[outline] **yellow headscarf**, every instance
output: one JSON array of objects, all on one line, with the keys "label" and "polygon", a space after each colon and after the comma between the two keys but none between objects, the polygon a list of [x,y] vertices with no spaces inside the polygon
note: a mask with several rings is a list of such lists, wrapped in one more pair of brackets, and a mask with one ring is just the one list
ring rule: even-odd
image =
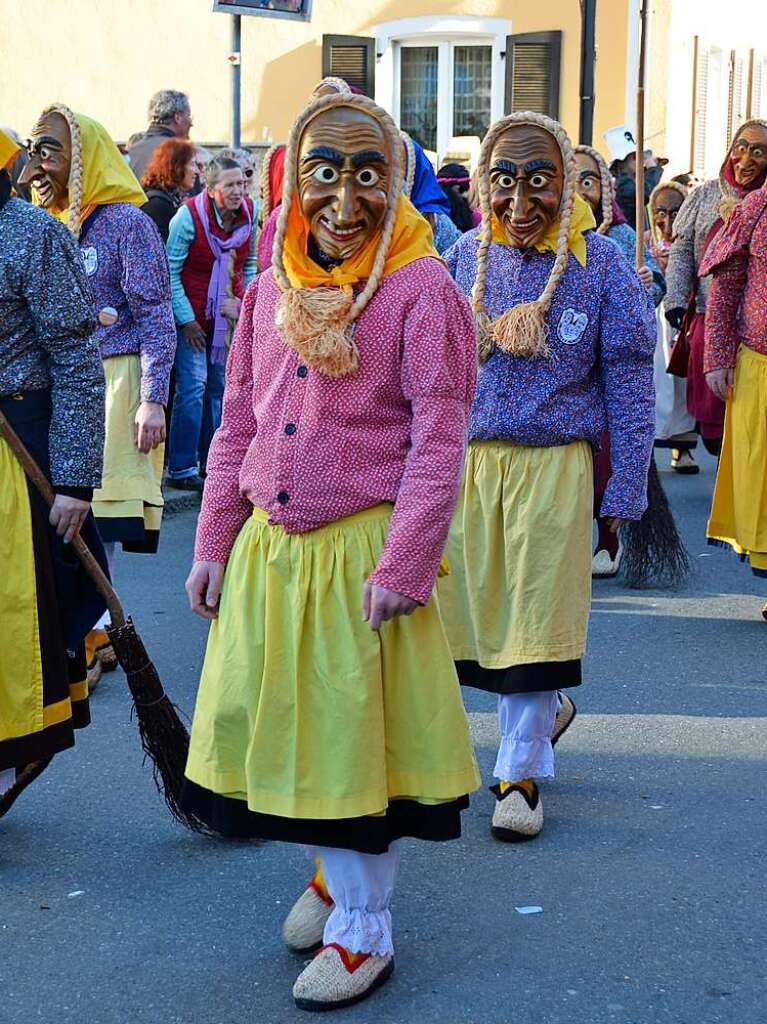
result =
[{"label": "yellow headscarf", "polygon": [[[293,288],[310,288],[324,286],[336,286],[348,291],[359,282],[367,280],[371,273],[380,239],[380,232],[375,233],[353,257],[334,267],[325,270],[308,256],[309,225],[299,209],[297,199],[294,195],[289,213],[283,251],[283,258],[286,274]],[[383,270],[384,277],[422,257],[440,258],[434,246],[430,224],[402,194],[399,198],[394,227]]]},{"label": "yellow headscarf", "polygon": [[[97,207],[115,203],[127,203],[140,208],[148,201],[129,165],[106,130],[99,122],[77,112],[74,116],[80,131],[80,161],[82,169],[82,188],[80,198],[80,225]],[[54,214],[64,225],[69,223],[70,207]],[[73,115],[65,107],[58,111],[65,117]],[[72,202],[72,178],[70,172],[70,205]],[[73,166],[75,156],[73,146]],[[55,105],[52,110],[58,109]]]},{"label": "yellow headscarf", "polygon": [[0,129],[0,170],[8,168],[13,162],[20,151],[20,147],[7,133]]},{"label": "yellow headscarf", "polygon": [[[586,266],[586,246],[585,233],[596,228],[596,222],[590,206],[576,193],[574,197],[574,203],[568,238],[568,248],[583,268]],[[538,252],[549,252],[556,253],[560,222],[558,217],[551,225],[542,240],[534,246]],[[512,245],[496,215],[491,212],[492,242],[504,245]]]}]

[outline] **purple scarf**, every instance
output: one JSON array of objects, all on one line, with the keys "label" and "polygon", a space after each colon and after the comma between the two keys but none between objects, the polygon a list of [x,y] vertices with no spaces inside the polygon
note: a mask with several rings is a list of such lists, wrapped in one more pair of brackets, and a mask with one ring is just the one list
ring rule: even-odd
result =
[{"label": "purple scarf", "polygon": [[226,348],[225,341],[228,323],[220,311],[222,303],[227,297],[230,252],[237,249],[247,241],[252,231],[252,218],[247,204],[244,200],[241,208],[245,211],[246,222],[238,227],[225,239],[213,234],[210,228],[209,216],[215,216],[210,199],[206,204],[207,194],[205,189],[195,197],[194,203],[201,221],[207,242],[214,257],[214,263],[208,288],[206,308],[206,317],[214,322],[214,331],[211,349],[211,363],[224,363],[226,359]]}]

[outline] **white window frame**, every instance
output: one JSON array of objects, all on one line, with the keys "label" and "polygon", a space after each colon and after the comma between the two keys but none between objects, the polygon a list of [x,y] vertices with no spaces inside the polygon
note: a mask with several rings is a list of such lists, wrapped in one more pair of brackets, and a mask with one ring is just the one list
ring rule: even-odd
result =
[{"label": "white window frame", "polygon": [[490,124],[503,116],[505,88],[505,62],[506,38],[513,31],[510,19],[482,18],[467,16],[424,16],[387,22],[374,26],[377,58],[375,99],[377,103],[389,111],[400,124],[400,56],[402,47],[419,46],[437,47],[439,51],[437,103],[437,152],[438,160],[446,152],[453,134],[453,49],[454,45],[477,46],[490,46],[492,50]]}]

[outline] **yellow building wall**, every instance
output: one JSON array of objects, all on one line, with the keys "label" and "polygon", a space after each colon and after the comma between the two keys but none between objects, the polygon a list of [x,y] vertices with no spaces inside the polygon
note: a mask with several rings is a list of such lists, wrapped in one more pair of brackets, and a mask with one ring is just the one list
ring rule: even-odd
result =
[{"label": "yellow building wall", "polygon": [[[40,110],[49,102],[62,101],[101,120],[118,140],[145,127],[147,99],[158,88],[178,88],[190,94],[195,122],[193,137],[205,143],[226,142],[229,133],[230,71],[226,58],[230,48],[230,18],[212,11],[212,0],[24,0],[22,17],[12,0],[0,0],[0,12],[7,7],[0,47],[0,120],[27,135]],[[284,139],[290,124],[322,72],[322,34],[370,35],[374,25],[393,20],[434,14],[510,19],[513,33],[561,29],[563,36],[560,116],[572,136],[577,136],[579,116],[580,10],[578,0],[550,0],[546,5],[517,0],[314,0],[311,22],[242,17],[243,88],[242,93],[243,141],[253,143]],[[604,0],[598,5],[595,143],[600,146],[602,131],[625,120],[628,0]]]}]

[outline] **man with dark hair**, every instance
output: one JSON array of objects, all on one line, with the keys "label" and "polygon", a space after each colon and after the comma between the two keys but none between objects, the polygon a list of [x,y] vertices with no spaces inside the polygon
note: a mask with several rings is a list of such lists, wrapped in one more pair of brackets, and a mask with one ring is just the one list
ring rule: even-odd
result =
[{"label": "man with dark hair", "polygon": [[153,95],[149,102],[148,112],[149,126],[138,141],[128,149],[129,162],[136,176],[140,180],[155,149],[168,138],[188,139],[193,122],[189,98],[185,93],[174,90],[161,90]]}]

